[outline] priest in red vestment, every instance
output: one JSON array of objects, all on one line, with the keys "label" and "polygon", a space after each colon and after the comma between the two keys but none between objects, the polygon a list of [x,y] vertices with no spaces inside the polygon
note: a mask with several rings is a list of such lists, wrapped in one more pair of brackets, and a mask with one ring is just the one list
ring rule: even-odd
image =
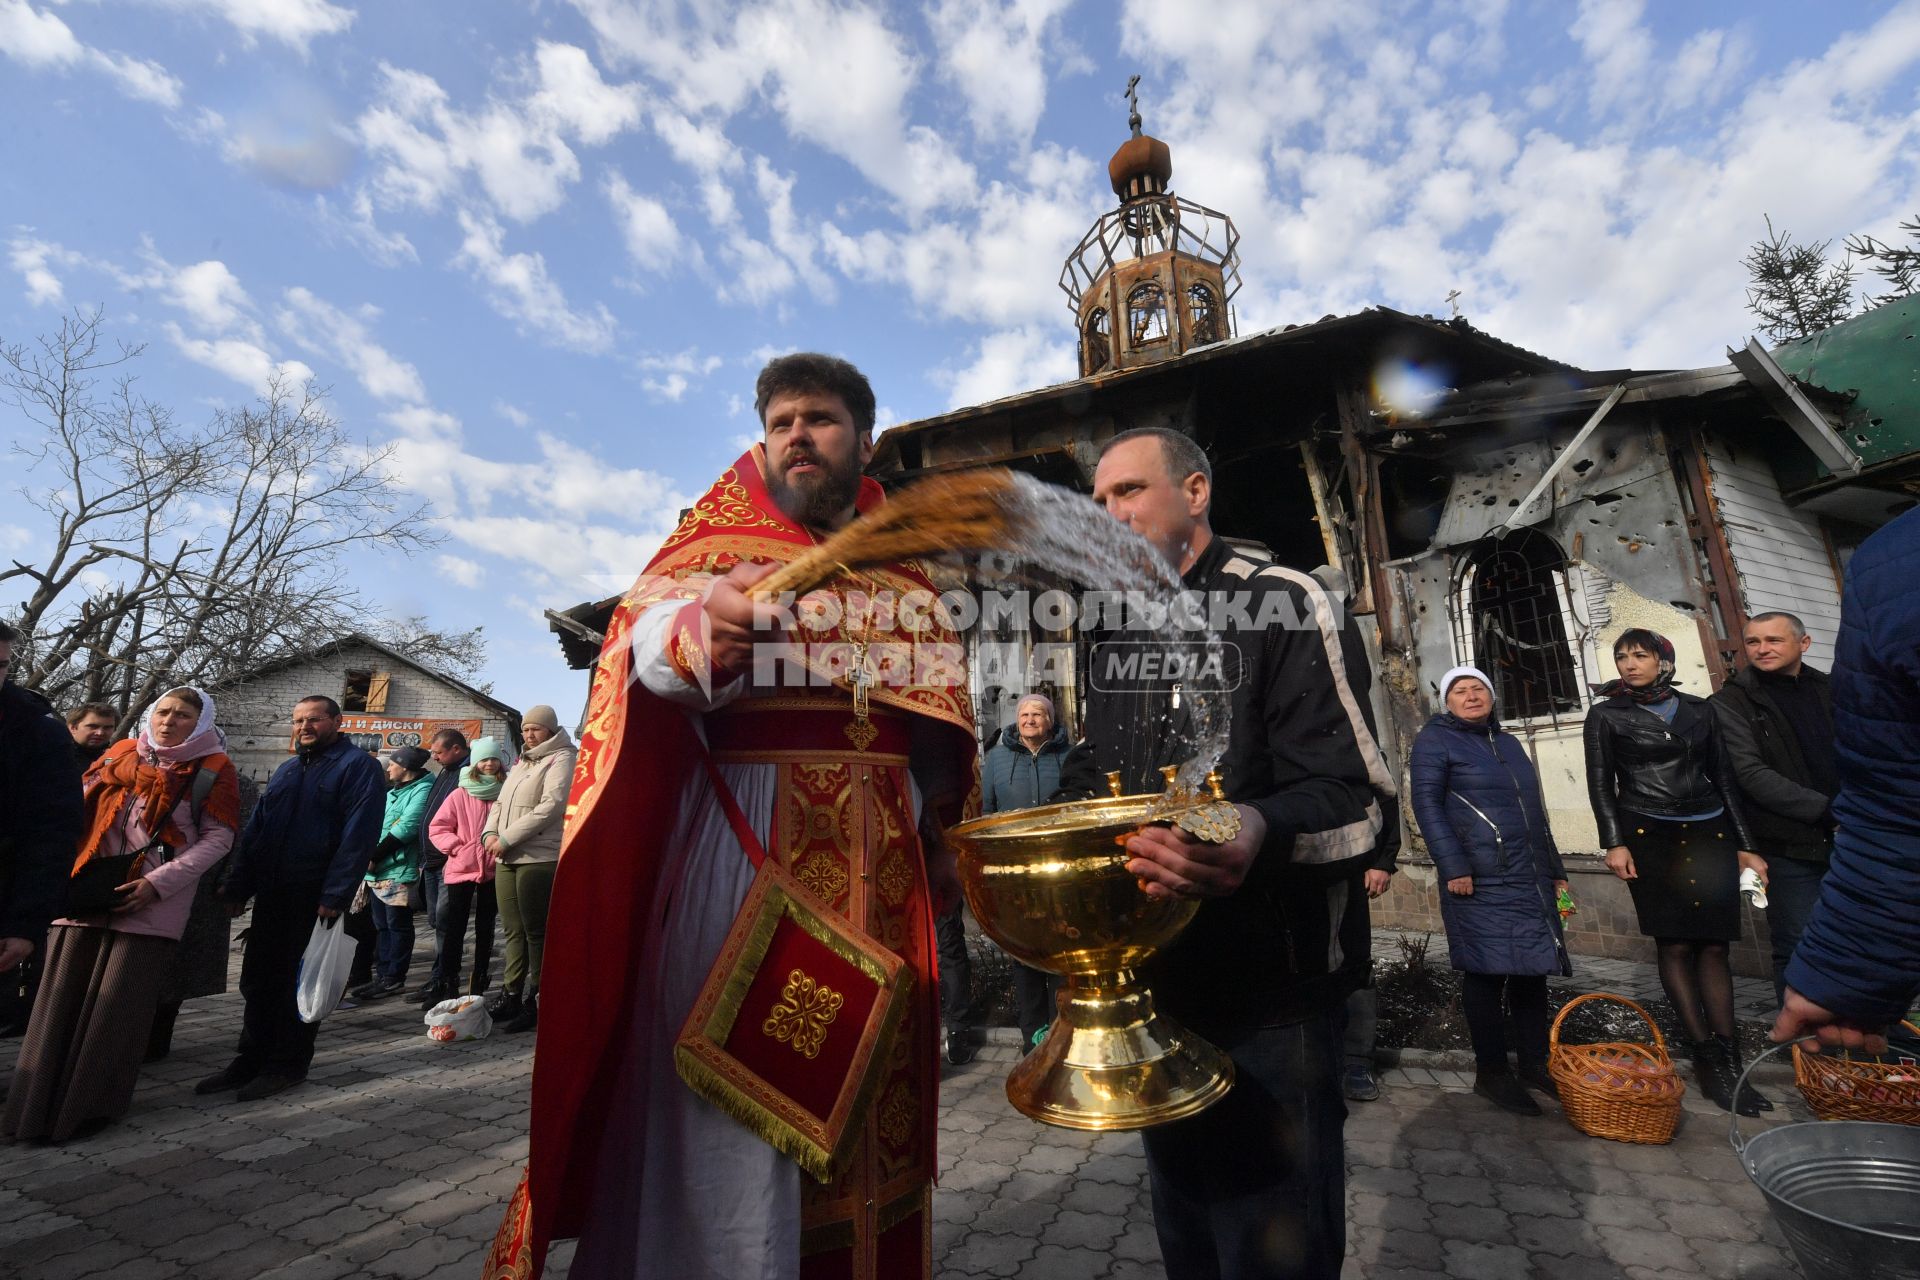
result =
[{"label": "priest in red vestment", "polygon": [[[761,578],[885,499],[862,469],[871,455],[875,400],[867,379],[842,359],[804,354],[774,359],[758,377],[756,405],[765,433],[687,514],[614,613],[594,678],[551,907],[535,1068],[529,1165],[488,1258],[486,1277],[539,1277],[551,1242],[578,1236],[572,1276],[734,1280],[909,1280],[930,1275],[930,1207],[938,1069],[933,907],[958,891],[941,833],[971,802],[978,768],[964,653],[920,568],[903,563],[841,575],[785,613],[747,595]],[[674,1047],[748,893],[762,849],[823,907],[902,961],[912,976],[896,1031],[854,1113],[850,1153],[832,1181],[821,1184],[744,1123],[700,1097],[676,1074]]]}]

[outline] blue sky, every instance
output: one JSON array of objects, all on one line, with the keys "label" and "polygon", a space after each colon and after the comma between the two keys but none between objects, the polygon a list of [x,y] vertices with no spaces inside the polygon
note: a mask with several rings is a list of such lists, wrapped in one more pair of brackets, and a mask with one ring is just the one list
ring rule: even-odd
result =
[{"label": "blue sky", "polygon": [[[1589,367],[1717,364],[1749,331],[1739,259],[1767,215],[1802,238],[1881,234],[1920,211],[1920,3],[1643,4],[1633,0],[1215,0],[1211,3],[948,0],[912,8],[820,0],[682,4],[605,0],[454,4],[447,0],[0,0],[0,109],[10,124],[0,179],[0,341],[53,329],[65,308],[104,306],[113,335],[144,344],[142,389],[189,417],[248,400],[273,369],[317,378],[356,435],[396,446],[394,483],[432,501],[446,541],[418,559],[355,562],[355,579],[381,607],[453,627],[486,625],[497,692],[511,702],[577,705],[585,682],[564,668],[539,612],[624,587],[688,500],[754,435],[750,381],[768,353],[811,347],[847,354],[873,376],[885,423],[1072,377],[1072,326],[1056,281],[1061,259],[1109,202],[1104,161],[1125,135],[1124,81],[1138,71],[1147,129],[1172,144],[1177,192],[1234,216],[1244,238],[1240,333],[1378,304],[1444,315],[1450,290],[1469,319],[1504,339]],[[0,509],[0,552],[30,558],[46,531],[12,493]],[[0,408],[0,436],[18,440],[24,424]]]}]

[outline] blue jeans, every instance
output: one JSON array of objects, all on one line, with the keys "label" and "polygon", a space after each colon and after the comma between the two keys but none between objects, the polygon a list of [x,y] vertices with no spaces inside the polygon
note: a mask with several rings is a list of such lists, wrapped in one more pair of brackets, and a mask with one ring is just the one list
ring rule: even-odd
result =
[{"label": "blue jeans", "polygon": [[391,906],[370,894],[370,910],[376,930],[376,976],[391,982],[405,979],[409,968],[414,940],[413,912],[411,906]]},{"label": "blue jeans", "polygon": [[443,927],[444,921],[443,905],[445,897],[444,872],[444,862],[432,865],[423,864],[421,876],[418,883],[423,895],[428,928],[437,935]]},{"label": "blue jeans", "polygon": [[1794,949],[1802,937],[1819,896],[1828,865],[1784,856],[1768,858],[1767,920],[1771,943],[1771,955],[1777,1004],[1784,1000],[1784,972]]},{"label": "blue jeans", "polygon": [[1345,1252],[1343,1123],[1347,1113],[1339,1082],[1342,1057],[1337,1009],[1297,1024],[1259,1030],[1231,1051],[1237,1074],[1229,1097],[1194,1118],[1144,1131],[1155,1224],[1168,1280],[1338,1280]]}]

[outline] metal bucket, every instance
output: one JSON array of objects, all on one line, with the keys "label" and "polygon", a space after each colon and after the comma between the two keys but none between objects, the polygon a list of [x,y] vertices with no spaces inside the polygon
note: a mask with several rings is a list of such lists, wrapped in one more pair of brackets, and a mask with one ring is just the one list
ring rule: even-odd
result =
[{"label": "metal bucket", "polygon": [[[1730,1141],[1745,1170],[1764,1196],[1809,1280],[1920,1280],[1920,1126],[1845,1121],[1805,1122],[1778,1126],[1749,1139],[1742,1138],[1737,1111],[1730,1118]],[[1758,1054],[1741,1075],[1741,1087],[1762,1059],[1790,1045],[1782,1044]]]}]

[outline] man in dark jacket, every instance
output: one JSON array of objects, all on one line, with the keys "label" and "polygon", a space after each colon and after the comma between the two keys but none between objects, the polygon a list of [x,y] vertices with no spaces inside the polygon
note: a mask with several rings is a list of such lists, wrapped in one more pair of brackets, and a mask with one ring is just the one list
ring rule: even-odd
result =
[{"label": "man in dark jacket", "polygon": [[[1014,723],[1005,727],[999,739],[986,754],[982,769],[982,812],[988,814],[1033,807],[1046,802],[1060,786],[1061,767],[1069,747],[1064,727],[1056,722],[1055,704],[1043,694],[1030,693],[1018,700]],[[1015,961],[1013,965],[1015,1013],[1021,1026],[1023,1050],[1032,1046],[1050,1021],[1060,980]]]},{"label": "man in dark jacket", "polygon": [[[1208,522],[1212,478],[1205,453],[1179,432],[1144,428],[1119,434],[1106,445],[1096,470],[1094,498],[1145,538],[1205,605],[1224,646],[1220,686],[1231,690],[1230,737],[1219,767],[1241,820],[1240,834],[1222,844],[1204,844],[1173,828],[1149,827],[1128,841],[1129,867],[1150,894],[1200,898],[1200,912],[1148,975],[1165,1013],[1230,1052],[1237,1081],[1228,1097],[1197,1117],[1145,1130],[1156,1226],[1168,1277],[1337,1277],[1345,1249],[1340,1020],[1344,1000],[1366,974],[1364,877],[1384,823],[1380,798],[1396,791],[1370,722],[1369,677],[1339,605],[1312,578],[1217,539]],[[1135,688],[1123,678],[1125,634],[1093,651],[1085,742],[1070,754],[1062,791],[1100,792],[1099,774],[1117,770],[1130,793],[1160,789],[1157,766],[1178,763],[1195,746],[1171,730],[1183,713],[1180,687]],[[1113,670],[1103,670],[1103,649],[1115,654]]]},{"label": "man in dark jacket", "polygon": [[1837,826],[1829,869],[1818,902],[1786,971],[1787,989],[1773,1035],[1777,1041],[1816,1033],[1823,1044],[1884,1049],[1885,1026],[1902,1017],[1920,992],[1920,595],[1912,586],[1920,576],[1920,509],[1908,511],[1860,545],[1848,566],[1832,686],[1836,757],[1843,785],[1833,808]]},{"label": "man in dark jacket", "polygon": [[65,720],[72,742],[76,762],[83,773],[101,756],[112,743],[114,730],[118,722],[118,713],[111,705],[100,702],[86,702],[75,707],[66,714]]},{"label": "man in dark jacket", "polygon": [[318,1025],[301,1021],[295,1005],[300,962],[317,918],[335,918],[348,910],[380,839],[387,787],[382,766],[340,733],[340,709],[330,697],[314,696],[299,700],[292,714],[296,754],[274,772],[234,850],[221,893],[236,916],[253,899],[240,983],[246,1010],[236,1058],[226,1068],[196,1085],[199,1095],[236,1089],[242,1102],[272,1096],[304,1080],[313,1054]]},{"label": "man in dark jacket", "polygon": [[71,756],[72,744],[50,704],[39,694],[10,682],[17,631],[0,622],[0,816],[0,975],[12,971],[42,947],[49,924],[59,913],[82,822],[81,787]]},{"label": "man in dark jacket", "polygon": [[[442,923],[441,907],[444,896],[444,869],[448,856],[432,844],[425,834],[439,808],[458,786],[461,772],[470,763],[470,745],[461,730],[445,726],[435,733],[429,745],[429,753],[438,768],[421,817],[421,882],[428,925],[435,938],[435,964],[429,967],[429,975],[437,973]],[[406,993],[403,999],[431,1004],[457,996],[452,980],[441,984],[431,976],[425,984]]]},{"label": "man in dark jacket", "polygon": [[1785,968],[1816,902],[1829,859],[1832,824],[1831,804],[1839,789],[1828,675],[1803,662],[1811,640],[1802,621],[1790,613],[1771,611],[1754,615],[1743,632],[1748,663],[1710,701],[1722,733],[1760,854],[1767,862],[1767,916],[1777,1000],[1785,995]]}]

